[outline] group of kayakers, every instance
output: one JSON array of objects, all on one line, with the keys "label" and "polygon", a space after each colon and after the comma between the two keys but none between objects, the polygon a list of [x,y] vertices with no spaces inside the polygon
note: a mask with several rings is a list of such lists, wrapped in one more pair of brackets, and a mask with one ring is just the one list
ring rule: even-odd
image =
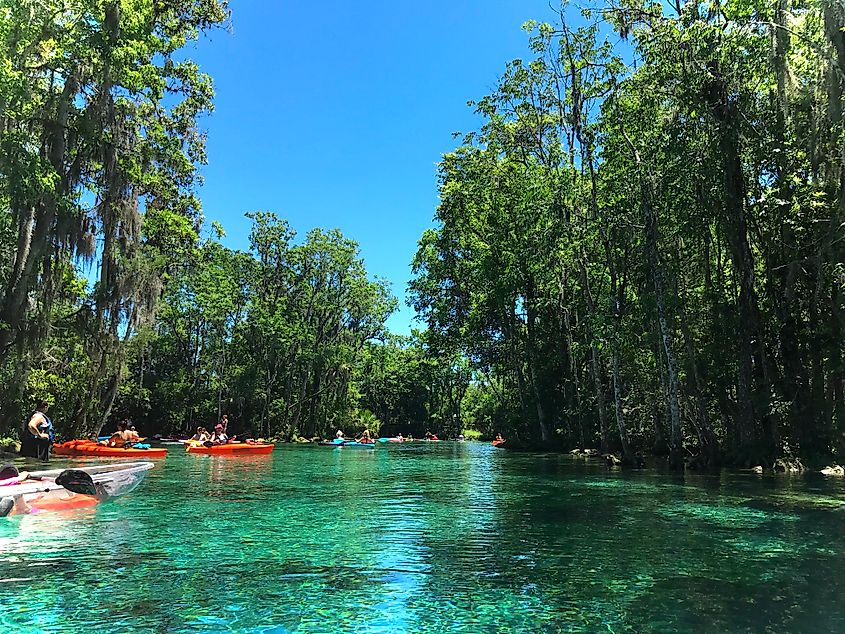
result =
[{"label": "group of kayakers", "polygon": [[[353,441],[362,444],[372,444],[376,441],[372,436],[369,430],[365,429],[360,438],[347,438],[342,430],[338,429],[335,436],[334,443]],[[411,442],[415,440],[411,435],[404,437],[400,432],[396,437],[389,439],[393,442]],[[436,441],[440,440],[437,436],[430,431],[427,431],[424,436],[424,440],[432,441]]]},{"label": "group of kayakers", "polygon": [[[48,401],[42,400],[23,425],[21,431],[21,455],[46,461],[49,459],[50,447],[53,441],[53,424],[47,414],[50,405]],[[97,444],[114,448],[145,447],[138,444],[143,440],[129,418],[117,423],[116,429],[108,438],[101,440],[93,439]],[[194,443],[208,446],[232,443],[236,437],[228,435],[228,415],[224,414],[211,432],[202,426],[197,427],[196,432],[189,440]],[[360,444],[373,444],[377,441],[366,428],[359,438],[347,438],[342,430],[337,429],[335,443],[353,441]],[[404,436],[400,433],[397,437],[389,439],[394,442],[415,441],[412,435]],[[438,441],[438,437],[430,431],[426,431],[423,440]],[[501,442],[501,437],[497,436],[496,442]]]},{"label": "group of kayakers", "polygon": [[[361,444],[372,444],[375,442],[370,433],[369,430],[365,429],[362,434],[360,438],[356,438],[354,441]],[[346,441],[347,439],[343,431],[338,429],[335,436],[335,442],[339,442]]]},{"label": "group of kayakers", "polygon": [[228,415],[224,414],[219,422],[214,428],[212,432],[208,432],[204,426],[197,427],[196,433],[188,440],[199,443],[226,444],[231,440],[227,434],[228,422]]}]

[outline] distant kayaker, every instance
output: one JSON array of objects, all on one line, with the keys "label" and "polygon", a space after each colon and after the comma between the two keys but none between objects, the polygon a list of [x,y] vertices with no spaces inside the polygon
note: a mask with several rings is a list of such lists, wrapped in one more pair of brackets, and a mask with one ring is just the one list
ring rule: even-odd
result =
[{"label": "distant kayaker", "polygon": [[53,434],[53,426],[51,421],[46,415],[49,405],[48,401],[42,400],[22,428],[20,453],[22,456],[36,458],[43,461],[48,461]]},{"label": "distant kayaker", "polygon": [[369,430],[365,429],[362,434],[361,438],[356,441],[363,444],[370,444],[374,442],[370,434]]},{"label": "distant kayaker", "polygon": [[498,443],[500,443],[504,441],[503,437],[499,434],[497,433],[495,440]]},{"label": "distant kayaker", "polygon": [[338,429],[336,433],[336,439],[341,440],[345,439],[345,435],[344,435],[343,431]]},{"label": "distant kayaker", "polygon": [[228,441],[228,437],[224,431],[222,424],[217,424],[209,440],[215,444],[226,444]]},{"label": "distant kayaker", "polygon": [[227,414],[224,414],[221,419],[219,424],[222,425],[223,430],[224,434],[227,434],[228,428],[229,419]]}]

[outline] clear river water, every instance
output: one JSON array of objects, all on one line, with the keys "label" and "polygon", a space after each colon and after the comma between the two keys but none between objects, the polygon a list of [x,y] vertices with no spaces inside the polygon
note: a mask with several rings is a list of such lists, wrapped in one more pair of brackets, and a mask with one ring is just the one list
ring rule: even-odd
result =
[{"label": "clear river water", "polygon": [[233,458],[188,455],[175,446],[133,493],[98,507],[0,520],[0,632],[263,632],[267,633],[538,632],[845,632],[845,481],[816,475],[796,477],[732,473],[677,476],[648,470],[625,472],[562,455],[510,453],[482,443],[445,443],[386,445],[371,451],[284,445],[269,456]]}]

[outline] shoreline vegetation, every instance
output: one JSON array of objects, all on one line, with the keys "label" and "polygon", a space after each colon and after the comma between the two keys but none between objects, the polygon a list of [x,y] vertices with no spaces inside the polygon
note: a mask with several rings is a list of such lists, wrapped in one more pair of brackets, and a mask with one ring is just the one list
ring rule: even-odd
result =
[{"label": "shoreline vegetation", "polygon": [[714,8],[702,2],[653,4],[632,0],[587,3],[580,11],[564,2],[552,22],[526,22],[526,58],[507,61],[492,93],[472,102],[479,122],[438,165],[439,206],[413,257],[409,299],[425,327],[405,337],[390,333],[384,324],[397,305],[388,283],[368,274],[356,243],[336,230],[313,230],[303,237],[272,211],[249,211],[250,245],[245,251],[226,248],[224,227],[203,221],[198,169],[206,160],[201,119],[213,110],[213,81],[185,56],[185,44],[230,21],[226,2],[194,0],[144,6],[113,0],[82,0],[69,9],[61,0],[0,0],[0,383],[0,435],[14,435],[39,400],[48,398],[59,435],[84,439],[129,417],[143,434],[189,432],[229,414],[233,433],[264,438],[331,437],[336,429],[369,430],[373,435],[454,436],[469,428],[488,438],[503,434],[508,448],[553,451],[591,448],[608,462],[635,467],[652,455],[671,469],[763,468],[791,472],[845,461],[845,33],[845,6],[830,0],[739,0]]}]

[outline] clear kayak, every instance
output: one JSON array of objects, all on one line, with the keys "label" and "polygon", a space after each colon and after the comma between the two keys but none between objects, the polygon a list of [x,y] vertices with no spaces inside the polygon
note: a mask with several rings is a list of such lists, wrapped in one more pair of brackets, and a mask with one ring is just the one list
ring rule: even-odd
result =
[{"label": "clear kayak", "polygon": [[233,456],[236,455],[259,455],[270,454],[273,450],[275,445],[271,443],[231,443],[208,446],[195,442],[186,446],[186,453]]},{"label": "clear kayak", "polygon": [[[30,472],[30,479],[18,484],[9,486],[0,486],[0,502],[13,505],[10,511],[5,512],[10,515],[68,510],[93,506],[108,499],[129,493],[142,481],[147,471],[155,467],[153,462],[138,462],[134,463],[99,465],[70,470],[64,469]],[[78,474],[83,471],[93,484],[94,489],[89,494],[71,491],[56,480],[62,481],[62,474]],[[25,505],[20,505],[21,498]],[[20,510],[29,507],[26,511]]]},{"label": "clear kayak", "polygon": [[102,445],[89,440],[74,440],[63,443],[57,443],[53,445],[52,450],[55,455],[68,456],[89,456],[135,458],[158,458],[167,456],[167,448],[159,448],[113,447],[106,445]]}]

